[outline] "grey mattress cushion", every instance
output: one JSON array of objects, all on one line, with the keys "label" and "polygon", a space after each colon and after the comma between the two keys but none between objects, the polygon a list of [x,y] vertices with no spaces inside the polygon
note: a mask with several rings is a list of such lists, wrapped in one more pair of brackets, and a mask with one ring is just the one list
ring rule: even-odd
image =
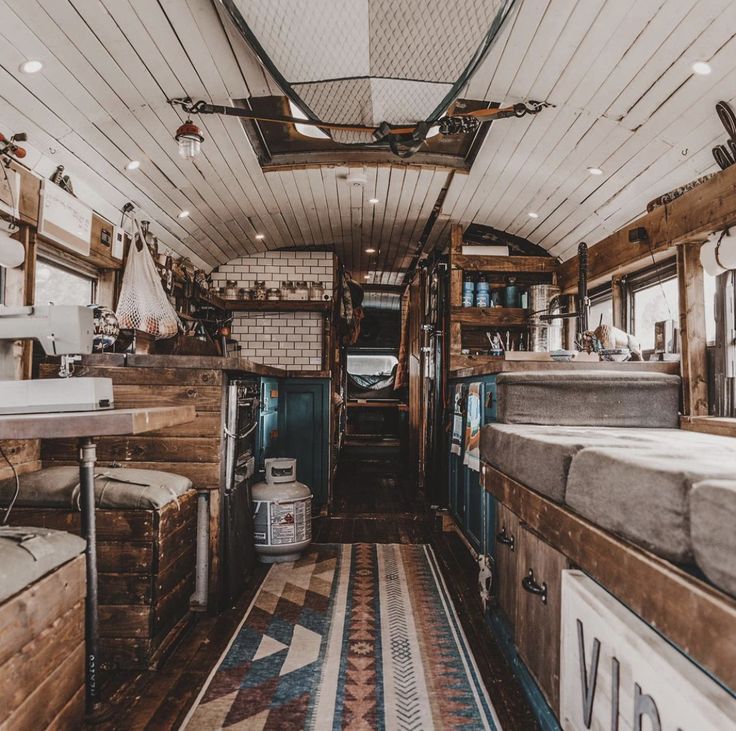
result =
[{"label": "grey mattress cushion", "polygon": [[483,427],[481,435],[481,455],[482,459],[515,480],[560,503],[564,502],[569,468],[575,454],[587,447],[604,446],[633,446],[644,440],[659,439],[658,432],[674,430],[630,429],[625,428],[552,426],[505,424],[490,424]]},{"label": "grey mattress cushion", "polygon": [[708,480],[700,482],[693,486],[690,495],[690,526],[693,551],[697,565],[714,584],[725,591],[736,596],[736,479],[729,480]]},{"label": "grey mattress cushion", "polygon": [[674,428],[678,426],[680,378],[674,375],[647,372],[597,370],[593,371],[535,371],[499,374],[497,378],[498,422],[549,425]]},{"label": "grey mattress cushion", "polygon": [[[97,508],[120,509],[158,509],[177,499],[192,487],[191,479],[183,476],[162,471],[128,468],[110,468],[100,467],[95,472],[95,500]],[[22,507],[52,507],[77,509],[79,504],[79,468],[72,466],[61,466],[47,468],[20,476],[20,494],[15,505]],[[5,504],[11,499],[15,488],[14,480],[5,480],[0,485],[0,503]]]},{"label": "grey mattress cushion", "polygon": [[58,567],[84,552],[86,544],[82,538],[66,532],[35,527],[14,527],[2,526],[0,530],[0,603],[21,591]]},{"label": "grey mattress cushion", "polygon": [[567,480],[566,502],[571,508],[598,525],[673,561],[688,562],[692,560],[689,518],[689,492],[695,483],[711,478],[728,478],[733,476],[736,463],[736,439],[689,432],[675,432],[676,436],[659,444],[642,443],[629,448],[604,447],[583,449],[573,457]]}]

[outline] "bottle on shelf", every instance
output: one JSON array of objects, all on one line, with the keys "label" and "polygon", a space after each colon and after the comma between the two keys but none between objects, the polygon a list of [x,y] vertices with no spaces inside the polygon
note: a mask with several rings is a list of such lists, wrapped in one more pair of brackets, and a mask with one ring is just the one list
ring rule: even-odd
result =
[{"label": "bottle on shelf", "polygon": [[475,306],[483,308],[488,308],[490,305],[490,285],[484,273],[481,273],[475,287]]},{"label": "bottle on shelf", "polygon": [[508,282],[504,290],[504,306],[508,308],[518,308],[520,305],[520,293],[519,288],[516,284],[516,279],[512,277],[508,279]]}]

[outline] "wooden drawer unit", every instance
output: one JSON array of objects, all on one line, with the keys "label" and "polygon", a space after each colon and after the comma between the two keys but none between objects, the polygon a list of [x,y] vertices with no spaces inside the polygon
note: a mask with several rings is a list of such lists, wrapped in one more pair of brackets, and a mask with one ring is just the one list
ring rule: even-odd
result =
[{"label": "wooden drawer unit", "polygon": [[[506,507],[499,502],[496,506],[496,515],[494,539],[495,543],[496,571],[496,594],[499,608],[505,619],[513,626],[515,621],[517,588],[519,584],[517,573],[519,534],[520,526],[518,517]],[[489,500],[493,499],[488,495]]]},{"label": "wooden drawer unit", "polygon": [[559,717],[559,683],[561,616],[561,575],[563,570],[570,568],[570,562],[565,556],[540,539],[525,526],[518,528],[518,539],[516,566],[517,571],[516,606],[514,636],[518,652],[539,686],[552,709]]}]

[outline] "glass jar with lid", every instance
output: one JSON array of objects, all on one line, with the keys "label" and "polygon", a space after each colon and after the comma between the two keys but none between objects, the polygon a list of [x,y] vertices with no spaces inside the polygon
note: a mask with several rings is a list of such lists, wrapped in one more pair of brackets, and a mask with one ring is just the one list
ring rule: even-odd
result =
[{"label": "glass jar with lid", "polygon": [[267,289],[265,281],[255,281],[253,289],[253,299],[257,301],[265,301],[267,294]]},{"label": "glass jar with lid", "polygon": [[295,300],[305,301],[309,299],[309,287],[306,281],[300,281],[296,282],[295,289]]},{"label": "glass jar with lid", "polygon": [[320,282],[311,282],[309,289],[309,299],[315,301],[321,301],[324,296],[324,285]]}]

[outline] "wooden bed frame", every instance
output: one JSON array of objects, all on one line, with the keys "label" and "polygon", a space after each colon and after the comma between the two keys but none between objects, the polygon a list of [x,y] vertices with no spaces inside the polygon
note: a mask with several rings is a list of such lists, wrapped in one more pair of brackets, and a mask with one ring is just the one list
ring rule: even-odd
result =
[{"label": "wooden bed frame", "polygon": [[534,532],[605,588],[727,687],[736,688],[736,600],[673,564],[604,530],[517,482],[486,463],[481,464],[481,483],[486,491],[514,513]]}]

